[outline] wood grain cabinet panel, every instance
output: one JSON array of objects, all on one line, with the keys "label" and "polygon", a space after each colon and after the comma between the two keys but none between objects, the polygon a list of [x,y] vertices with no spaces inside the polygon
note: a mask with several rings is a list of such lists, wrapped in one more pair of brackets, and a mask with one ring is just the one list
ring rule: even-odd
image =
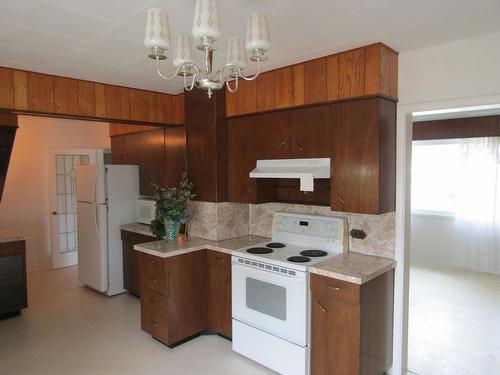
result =
[{"label": "wood grain cabinet panel", "polygon": [[332,147],[330,137],[330,105],[322,105],[300,109],[292,110],[290,114],[290,158],[310,158],[331,157],[332,151]]},{"label": "wood grain cabinet panel", "polygon": [[365,95],[365,54],[363,48],[360,48],[339,54],[339,98],[345,98],[361,96]]},{"label": "wood grain cabinet panel", "polygon": [[173,123],[178,125],[183,124],[184,124],[185,120],[184,116],[185,106],[185,100],[184,93],[173,96]]},{"label": "wood grain cabinet panel", "polygon": [[284,108],[293,106],[294,102],[293,87],[293,67],[286,67],[276,70],[275,71],[275,86],[274,90],[275,94],[275,108]]},{"label": "wood grain cabinet panel", "polygon": [[327,58],[314,59],[316,60],[307,61],[304,65],[305,66],[304,73],[304,103],[308,104],[325,102],[327,98]]},{"label": "wood grain cabinet panel", "polygon": [[296,106],[305,104],[304,81],[304,64],[298,64],[293,66],[293,105]]},{"label": "wood grain cabinet panel", "polygon": [[78,115],[78,81],[74,79],[59,77],[54,77],[54,108],[55,112],[61,114]]},{"label": "wood grain cabinet panel", "polygon": [[231,93],[226,87],[226,116],[228,117],[235,116],[238,114],[237,109],[237,103],[236,98],[238,94],[238,92],[234,93]]},{"label": "wood grain cabinet panel", "polygon": [[209,296],[208,303],[209,329],[222,335],[228,338],[232,338],[232,315],[231,276],[231,255],[216,251],[207,250],[208,272],[208,276]]},{"label": "wood grain cabinet panel", "polygon": [[96,116],[95,89],[95,85],[93,82],[83,81],[78,81],[78,113],[83,116],[94,117]]},{"label": "wood grain cabinet panel", "polygon": [[330,101],[337,100],[339,97],[339,58],[338,54],[336,55],[332,55],[327,57],[327,100]]},{"label": "wood grain cabinet panel", "polygon": [[96,83],[95,86],[95,107],[96,117],[101,118],[105,118],[106,116],[106,86],[103,84]]},{"label": "wood grain cabinet panel", "polygon": [[28,97],[28,75],[26,71],[17,70],[13,70],[14,95],[14,108],[18,110],[29,110]]},{"label": "wood grain cabinet panel", "polygon": [[275,94],[274,71],[270,71],[261,74],[257,79],[257,90],[258,94],[257,99],[257,110],[258,112],[271,110],[275,109]]},{"label": "wood grain cabinet panel", "polygon": [[[313,274],[311,276],[311,373],[315,375],[349,375],[353,374],[368,375],[380,375],[389,368],[392,362],[392,349],[393,301],[394,275],[392,270],[360,286],[344,282],[330,278]],[[345,289],[356,298],[348,300],[342,295]]]},{"label": "wood grain cabinet panel", "polygon": [[159,123],[172,124],[173,122],[173,103],[172,96],[167,94],[158,93],[157,115],[157,119]]},{"label": "wood grain cabinet panel", "polygon": [[26,273],[26,242],[24,240],[2,243],[0,243],[0,316],[16,313],[28,306],[27,284]]},{"label": "wood grain cabinet panel", "polygon": [[120,87],[120,119],[127,120],[131,119],[130,106],[130,88]]},{"label": "wood grain cabinet panel", "polygon": [[28,92],[29,110],[35,112],[54,113],[54,77],[49,75],[29,72],[28,75]]},{"label": "wood grain cabinet panel", "polygon": [[134,89],[130,89],[130,119],[137,121],[149,121],[149,106],[148,95],[147,91],[140,90]]},{"label": "wood grain cabinet panel", "polygon": [[0,108],[9,109],[14,108],[14,85],[13,70],[6,68],[0,68]]},{"label": "wood grain cabinet panel", "polygon": [[[256,159],[280,159],[289,158],[290,132],[290,112],[287,111],[277,112],[256,115],[256,130],[254,133],[253,137],[256,143],[255,148],[255,153]],[[252,168],[255,168],[255,162]]]},{"label": "wood grain cabinet panel", "polygon": [[112,164],[124,164],[124,152],[125,154],[124,147],[124,135],[118,135],[114,136],[110,137],[111,146]]},{"label": "wood grain cabinet panel", "polygon": [[377,43],[372,45],[364,47],[365,55],[365,95],[382,94],[397,99],[397,71],[398,53],[381,43]]},{"label": "wood grain cabinet panel", "polygon": [[238,114],[245,113],[253,113],[257,111],[257,80],[251,81],[242,81],[244,88],[244,103],[243,112]]},{"label": "wood grain cabinet panel", "polygon": [[177,127],[172,127],[164,129],[164,170],[162,175],[163,179],[162,186],[167,187],[178,186],[181,180],[183,174],[187,172],[186,147],[186,133],[184,125]]},{"label": "wood grain cabinet panel", "polygon": [[158,104],[158,94],[154,92],[148,92],[150,91],[147,92],[148,96],[148,121],[150,122],[157,123],[158,121],[158,112],[157,108]]},{"label": "wood grain cabinet panel", "polygon": [[335,178],[332,179],[331,200],[331,210],[361,213],[376,214],[393,211],[395,206],[395,128],[396,104],[389,100],[378,98],[373,98],[333,104],[331,115],[332,121],[330,129],[333,151],[332,168]]},{"label": "wood grain cabinet panel", "polygon": [[117,86],[105,85],[105,117],[112,119],[121,119],[121,88]]},{"label": "wood grain cabinet panel", "polygon": [[138,136],[138,160],[140,180],[140,191],[141,195],[153,196],[154,190],[151,184],[161,185],[163,181],[163,177],[164,153],[164,129],[127,135],[125,137]]}]

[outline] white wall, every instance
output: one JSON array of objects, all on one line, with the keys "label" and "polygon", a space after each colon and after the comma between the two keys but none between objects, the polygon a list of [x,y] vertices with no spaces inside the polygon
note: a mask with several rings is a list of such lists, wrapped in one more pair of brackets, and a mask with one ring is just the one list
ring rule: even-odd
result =
[{"label": "white wall", "polygon": [[2,199],[0,203],[0,228],[18,231],[29,237],[27,244],[27,265],[29,271],[51,268],[50,248],[50,222],[48,161],[48,148],[100,148],[110,147],[109,128],[107,123],[90,122],[71,120],[24,116],[20,116],[19,127],[16,136]]}]

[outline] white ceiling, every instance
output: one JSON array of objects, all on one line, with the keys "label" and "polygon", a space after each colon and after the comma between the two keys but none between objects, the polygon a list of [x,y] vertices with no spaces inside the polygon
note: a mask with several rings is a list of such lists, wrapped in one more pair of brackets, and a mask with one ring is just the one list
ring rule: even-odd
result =
[{"label": "white ceiling", "polygon": [[[172,34],[190,32],[195,0],[0,0],[0,66],[5,66],[170,93],[182,92],[181,78],[169,82],[158,78],[142,44],[146,10],[149,6],[168,9]],[[378,41],[382,41],[400,52],[499,31],[500,0],[266,0],[219,0],[220,14],[224,37],[219,41],[215,61],[217,65],[224,61],[226,36],[244,36],[245,15],[257,9],[267,14],[272,37],[273,48],[268,54],[269,59],[264,66],[265,70],[283,66]],[[169,60],[163,64],[165,73],[173,71],[169,50]]]}]

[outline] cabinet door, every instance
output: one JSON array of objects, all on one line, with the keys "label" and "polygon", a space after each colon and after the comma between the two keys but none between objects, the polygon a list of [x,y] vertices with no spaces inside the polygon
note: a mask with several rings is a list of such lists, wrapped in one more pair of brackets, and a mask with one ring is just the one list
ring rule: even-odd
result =
[{"label": "cabinet door", "polygon": [[13,71],[14,93],[14,105],[15,109],[22,110],[29,110],[28,97],[28,76],[27,71],[15,70]]},{"label": "cabinet door", "polygon": [[157,93],[157,117],[158,123],[169,124],[173,124],[173,100],[171,95],[167,94]]},{"label": "cabinet door", "polygon": [[54,78],[53,76],[29,72],[28,75],[28,88],[29,110],[37,112],[54,112]]},{"label": "cabinet door", "polygon": [[111,119],[121,119],[121,92],[120,87],[116,86],[109,85],[105,85],[105,117]]},{"label": "cabinet door", "polygon": [[318,375],[344,375],[359,374],[360,364],[360,305],[330,298],[325,297],[314,292],[311,296],[311,374]]},{"label": "cabinet door", "polygon": [[134,242],[122,241],[123,255],[123,274],[124,288],[132,294],[136,296],[140,296],[139,279],[139,269],[137,253],[134,249]]},{"label": "cabinet door", "polygon": [[139,151],[140,133],[131,133],[123,135],[123,157],[124,159],[122,163],[130,165],[139,165]]},{"label": "cabinet door", "polygon": [[231,287],[231,256],[220,252],[207,250],[208,262],[209,303],[209,321],[210,329],[228,338],[232,338],[232,320]]},{"label": "cabinet door", "polygon": [[61,77],[54,77],[54,108],[56,113],[75,115],[79,114],[78,113],[78,81],[74,79],[67,78]]},{"label": "cabinet door", "polygon": [[293,67],[285,67],[275,71],[275,108],[284,108],[293,106],[294,102],[293,87]]},{"label": "cabinet door", "polygon": [[148,104],[149,106],[148,97],[148,93],[142,90],[130,89],[130,119],[137,121],[148,121],[149,118],[148,113]]},{"label": "cabinet door", "polygon": [[178,186],[181,180],[183,173],[185,173],[187,169],[186,154],[187,156],[186,145],[186,134],[184,126],[166,128],[164,131],[164,152],[165,156],[164,161],[163,184],[164,187]]},{"label": "cabinet door", "polygon": [[275,94],[274,71],[270,71],[261,74],[256,80],[257,90],[257,111],[259,112],[271,110],[275,109]]},{"label": "cabinet door", "polygon": [[330,105],[299,109],[291,111],[290,128],[290,156],[293,158],[308,158],[331,157],[332,149],[331,143],[329,138],[330,134],[329,130],[330,120]]},{"label": "cabinet door", "polygon": [[0,108],[6,109],[10,109],[14,108],[14,89],[13,70],[8,68],[4,68],[0,67]]},{"label": "cabinet door", "polygon": [[307,61],[305,64],[304,76],[305,92],[304,94],[305,104],[308,104],[325,102],[327,97],[327,58],[321,58],[315,60]]},{"label": "cabinet door", "polygon": [[115,164],[124,164],[124,136],[122,135],[118,135],[116,136],[110,137],[111,139],[111,143],[112,163]]},{"label": "cabinet door", "polygon": [[161,185],[163,178],[164,152],[164,130],[160,128],[160,130],[138,133],[138,139],[139,146],[138,150],[139,156],[140,191],[141,195],[153,195],[154,190],[151,184]]},{"label": "cabinet door", "polygon": [[249,177],[249,173],[255,166],[256,158],[255,154],[256,140],[256,120],[254,116],[244,117],[229,119],[227,131],[228,141],[228,198],[230,202],[251,203],[255,203],[257,198],[256,185],[256,180]]},{"label": "cabinet door", "polygon": [[95,86],[93,82],[82,81],[78,81],[78,114],[85,116],[94,117],[96,116],[95,97]]},{"label": "cabinet door", "polygon": [[333,211],[340,211],[375,214],[379,214],[379,177],[380,171],[379,148],[380,144],[378,106],[377,99],[370,99],[333,104],[331,108],[332,112],[331,140],[333,145],[331,205]]},{"label": "cabinet door", "polygon": [[255,139],[255,155],[256,159],[281,159],[289,157],[289,141],[290,115],[288,111],[279,112],[263,114],[256,116],[257,125],[257,130],[253,133],[252,138]]},{"label": "cabinet door", "polygon": [[340,99],[365,95],[365,56],[363,47],[339,54],[339,77],[338,75],[339,83],[338,95]]}]

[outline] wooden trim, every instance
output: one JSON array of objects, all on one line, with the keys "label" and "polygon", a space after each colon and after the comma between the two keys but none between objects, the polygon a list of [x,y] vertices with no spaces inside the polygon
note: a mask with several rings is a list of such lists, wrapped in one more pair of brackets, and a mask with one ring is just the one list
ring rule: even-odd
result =
[{"label": "wooden trim", "polygon": [[454,119],[438,120],[419,122],[413,122],[413,140],[430,140],[479,137],[487,137],[500,136],[500,116],[485,116],[481,117],[474,117]]}]

